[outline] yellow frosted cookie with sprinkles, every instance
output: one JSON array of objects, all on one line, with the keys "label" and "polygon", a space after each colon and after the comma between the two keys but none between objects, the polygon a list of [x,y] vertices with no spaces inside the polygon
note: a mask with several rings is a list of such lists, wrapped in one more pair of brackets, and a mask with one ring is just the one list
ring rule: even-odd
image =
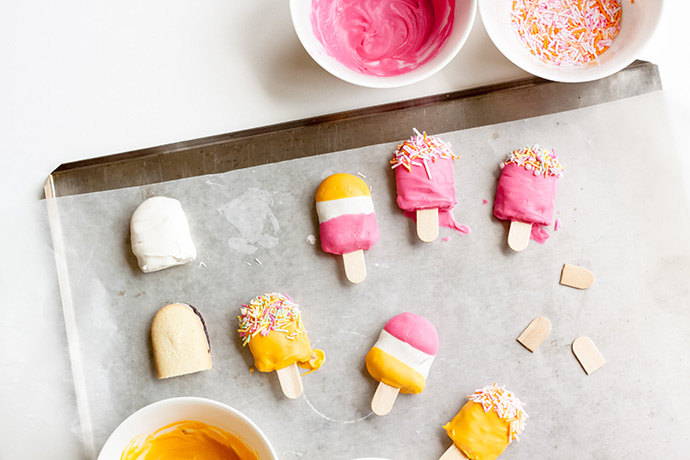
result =
[{"label": "yellow frosted cookie with sprinkles", "polygon": [[[278,293],[268,293],[256,297],[240,309],[238,332],[244,346],[248,345],[253,356],[255,368],[262,372],[277,372],[286,397],[298,397],[302,391],[300,378],[297,366],[313,371],[319,368],[325,359],[324,351],[312,348],[302,321],[300,308],[287,295]],[[286,383],[296,387],[288,389],[282,385]],[[283,376],[292,381],[284,381]]]},{"label": "yellow frosted cookie with sprinkles", "polygon": [[499,457],[513,440],[519,440],[518,435],[524,430],[525,422],[528,416],[524,409],[524,405],[513,393],[495,384],[485,387],[468,396],[469,400],[452,420],[443,426],[453,441],[453,445],[441,459],[452,458],[452,453],[456,450],[464,456],[455,458],[467,458],[471,460],[494,460]]}]

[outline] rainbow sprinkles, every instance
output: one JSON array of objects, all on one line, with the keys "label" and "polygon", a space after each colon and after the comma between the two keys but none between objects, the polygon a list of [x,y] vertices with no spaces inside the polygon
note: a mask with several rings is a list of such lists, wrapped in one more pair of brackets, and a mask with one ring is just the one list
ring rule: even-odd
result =
[{"label": "rainbow sprinkles", "polygon": [[426,132],[421,133],[415,128],[415,135],[398,146],[393,158],[390,162],[393,170],[401,165],[410,172],[412,171],[412,166],[420,166],[425,168],[428,178],[432,179],[428,164],[429,161],[434,162],[440,159],[447,159],[451,160],[460,158],[453,153],[449,144],[435,137],[427,136]]},{"label": "rainbow sprinkles", "polygon": [[242,305],[238,319],[240,324],[238,331],[244,347],[252,338],[258,334],[266,336],[272,331],[278,331],[288,334],[288,327],[290,323],[296,322],[296,330],[287,336],[290,340],[300,334],[306,332],[303,328],[301,320],[301,313],[297,304],[293,303],[287,295],[276,293],[258,295],[246,305]]},{"label": "rainbow sprinkles", "polygon": [[621,25],[622,9],[620,0],[513,0],[511,23],[520,41],[533,54],[545,62],[563,66],[575,66],[594,61],[609,48],[620,31]]},{"label": "rainbow sprinkles", "polygon": [[506,160],[500,164],[501,169],[509,163],[513,163],[527,170],[531,170],[535,176],[541,176],[545,177],[548,175],[559,178],[563,176],[564,167],[559,162],[554,150],[550,150],[543,149],[537,144],[526,147],[522,149],[512,151]]},{"label": "rainbow sprinkles", "polygon": [[493,410],[501,419],[509,423],[509,443],[514,439],[519,441],[518,435],[524,430],[525,422],[528,416],[524,409],[524,405],[513,393],[495,383],[491,386],[488,386],[474,392],[474,394],[468,396],[469,400],[482,405],[484,412],[487,413]]}]

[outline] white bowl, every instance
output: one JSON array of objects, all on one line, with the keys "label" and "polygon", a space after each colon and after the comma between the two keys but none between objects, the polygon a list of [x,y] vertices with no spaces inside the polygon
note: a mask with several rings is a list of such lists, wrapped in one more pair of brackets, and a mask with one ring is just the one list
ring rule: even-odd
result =
[{"label": "white bowl", "polygon": [[511,24],[512,0],[479,0],[480,15],[486,30],[496,47],[511,61],[524,70],[534,75],[550,80],[562,82],[580,82],[596,80],[610,75],[624,68],[633,62],[654,32],[662,11],[662,0],[638,0],[633,3],[629,0],[621,0],[622,12],[620,32],[609,49],[603,52],[596,61],[579,66],[562,66],[544,62],[529,51],[519,40]]},{"label": "white bowl", "polygon": [[277,455],[267,438],[258,427],[248,418],[240,412],[224,404],[208,399],[193,397],[180,397],[162,400],[151,404],[137,411],[122,422],[109,437],[99,455],[97,460],[120,460],[122,453],[134,438],[143,435],[150,435],[160,428],[173,423],[184,420],[193,420],[215,426],[238,436],[249,446],[255,450],[261,460],[278,460]]},{"label": "white bowl", "polygon": [[457,54],[464,44],[471,30],[476,14],[477,0],[456,0],[453,29],[436,56],[419,67],[404,74],[391,76],[378,76],[361,73],[347,67],[341,63],[328,53],[322,44],[314,34],[311,22],[312,0],[290,0],[290,9],[293,24],[299,39],[310,56],[322,67],[333,75],[345,81],[362,86],[376,88],[387,88],[398,87],[418,82],[433,75],[447,65]]}]

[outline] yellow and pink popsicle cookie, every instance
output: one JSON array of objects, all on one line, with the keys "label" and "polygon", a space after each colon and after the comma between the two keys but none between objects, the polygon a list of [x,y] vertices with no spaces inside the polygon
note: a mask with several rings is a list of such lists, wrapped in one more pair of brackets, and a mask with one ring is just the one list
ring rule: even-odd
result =
[{"label": "yellow and pink popsicle cookie", "polygon": [[495,384],[485,387],[468,396],[469,400],[452,420],[443,426],[447,433],[453,441],[453,445],[441,456],[440,460],[468,459],[473,460],[496,460],[513,440],[519,440],[518,436],[523,430],[528,416],[524,410],[524,405],[513,393]]},{"label": "yellow and pink popsicle cookie", "polygon": [[405,215],[416,221],[418,237],[423,241],[432,242],[438,235],[439,225],[454,229],[465,234],[470,233],[470,228],[455,221],[451,210],[457,203],[455,192],[455,184],[452,161],[458,158],[453,152],[449,144],[435,137],[428,136],[425,132],[421,134],[415,128],[415,135],[398,146],[390,163],[395,171],[398,206],[403,210]]},{"label": "yellow and pink popsicle cookie", "polygon": [[316,210],[318,215],[321,244],[323,251],[334,254],[342,255],[347,279],[354,283],[358,283],[364,280],[366,276],[366,268],[363,251],[368,250],[378,240],[379,232],[370,191],[366,183],[360,178],[350,174],[340,173],[329,176],[321,182],[316,194]]},{"label": "yellow and pink popsicle cookie", "polygon": [[502,170],[498,184],[494,207],[494,214],[498,219],[511,221],[508,239],[508,246],[517,252],[526,248],[530,238],[542,244],[549,238],[548,232],[542,227],[551,225],[553,219],[554,205],[559,178],[563,176],[563,169],[554,151],[542,149],[538,144],[513,151],[501,165]]},{"label": "yellow and pink popsicle cookie", "polygon": [[321,366],[325,358],[323,350],[312,348],[302,322],[300,308],[286,295],[275,292],[257,296],[241,308],[239,319],[239,333],[243,346],[248,345],[253,356],[256,369],[262,372],[276,371],[284,394],[291,399],[299,397],[303,389],[301,378],[297,366],[313,371]]},{"label": "yellow and pink popsicle cookie", "polygon": [[390,412],[398,393],[418,394],[424,390],[428,373],[439,347],[438,335],[434,326],[425,318],[409,312],[405,312],[395,316],[386,323],[375,344],[366,355],[366,366],[368,371],[373,378],[380,382],[371,404],[372,410],[378,415],[385,415]]}]

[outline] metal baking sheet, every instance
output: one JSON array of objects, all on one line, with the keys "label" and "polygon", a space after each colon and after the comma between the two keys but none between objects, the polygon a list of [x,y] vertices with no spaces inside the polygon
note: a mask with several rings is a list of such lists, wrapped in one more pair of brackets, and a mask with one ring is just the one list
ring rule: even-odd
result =
[{"label": "metal baking sheet", "polygon": [[462,91],[289,122],[91,159],[61,165],[50,175],[46,188],[46,196],[56,197],[135,186],[233,170],[400,140],[409,136],[409,126],[433,126],[436,132],[448,132],[516,120],[585,107],[659,90],[662,86],[657,66],[646,61],[636,61],[625,69],[609,77],[591,82],[562,84],[534,77]]},{"label": "metal baking sheet", "polygon": [[[247,153],[235,169],[177,179],[141,174],[136,181],[97,191],[110,183],[105,170],[122,167],[116,157],[60,169],[53,176],[48,199],[86,455],[93,457],[119,422],[136,409],[165,397],[189,395],[213,398],[243,411],[265,431],[282,460],[381,457],[393,460],[438,458],[451,443],[440,426],[451,419],[474,389],[496,382],[508,386],[525,402],[530,417],[520,442],[510,446],[502,459],[579,457],[586,458],[681,458],[690,449],[687,391],[690,367],[683,351],[690,347],[687,279],[690,275],[690,245],[684,235],[690,220],[659,87],[648,87],[642,94],[576,109],[458,129],[446,129],[447,103],[463,112],[464,100],[434,104],[378,113],[387,124],[399,119],[401,126],[366,131],[400,132],[397,138],[339,149],[301,150],[295,159],[271,161]],[[438,241],[425,245],[414,238],[413,224],[396,208],[394,178],[387,164],[398,141],[409,136],[413,127],[443,137],[462,158],[454,163],[457,195],[456,219],[473,229],[467,237],[444,228]],[[240,305],[261,292],[286,291],[301,307],[312,344],[327,353],[323,368],[304,378],[305,395],[294,402],[283,397],[275,375],[248,371],[253,359],[237,338],[236,319]],[[556,200],[557,216],[563,224],[544,246],[533,243],[518,255],[505,248],[507,226],[491,216],[499,163],[510,150],[534,142],[556,149],[567,169]],[[366,255],[369,272],[366,282],[357,286],[345,282],[340,261],[308,242],[319,233],[313,202],[318,182],[334,171],[360,174],[370,184],[381,231],[380,240]],[[401,395],[388,417],[373,416],[368,405],[377,384],[364,369],[364,357],[388,318],[405,310],[425,315],[437,327],[442,345],[422,395]],[[199,255],[195,262],[155,273],[141,274],[129,247],[128,219],[141,201],[156,194],[179,198],[188,217]],[[157,309],[173,301],[190,302],[204,315],[209,328],[214,367],[211,371],[159,381],[152,364],[148,327]],[[602,369],[587,377],[571,352],[570,345],[577,336],[591,336],[608,362]],[[533,355],[514,340],[535,316],[548,316],[554,327],[546,342]],[[596,276],[594,287],[582,292],[557,284],[564,262],[588,267]],[[137,154],[123,157],[121,162],[151,166],[171,155],[184,155],[185,148],[172,149],[155,160]],[[361,132],[341,129],[324,119],[331,137],[361,143]],[[548,94],[578,101],[570,85],[541,84]],[[92,173],[94,190],[75,189],[73,178]],[[230,159],[233,146],[218,142],[220,164]],[[263,144],[250,136],[238,136],[244,149]],[[291,129],[319,132],[318,124],[307,123]],[[318,145],[317,134],[304,137],[305,144]],[[491,100],[501,99],[500,92],[485,94]],[[200,152],[188,144],[192,157]]]}]

